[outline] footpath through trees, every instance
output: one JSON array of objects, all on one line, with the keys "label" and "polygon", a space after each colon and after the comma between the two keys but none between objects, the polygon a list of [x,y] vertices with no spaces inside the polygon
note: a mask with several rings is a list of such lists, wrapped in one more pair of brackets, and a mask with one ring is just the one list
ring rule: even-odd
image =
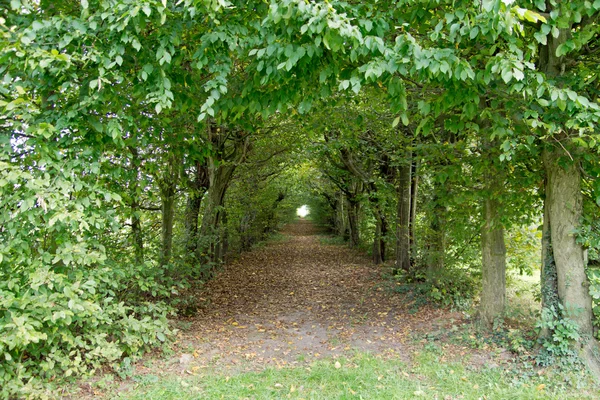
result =
[{"label": "footpath through trees", "polygon": [[414,304],[403,295],[393,292],[392,281],[382,279],[381,267],[374,266],[367,256],[343,246],[322,243],[324,236],[319,236],[318,228],[308,221],[300,220],[284,229],[285,238],[244,254],[240,259],[230,264],[209,283],[201,300],[205,306],[190,320],[191,328],[183,332],[179,342],[182,352],[194,348],[192,365],[232,367],[298,364],[300,359],[310,362],[320,358],[358,351],[367,351],[409,360],[411,351],[411,335],[439,330],[442,326],[451,325],[461,315],[425,306],[415,313]]}]

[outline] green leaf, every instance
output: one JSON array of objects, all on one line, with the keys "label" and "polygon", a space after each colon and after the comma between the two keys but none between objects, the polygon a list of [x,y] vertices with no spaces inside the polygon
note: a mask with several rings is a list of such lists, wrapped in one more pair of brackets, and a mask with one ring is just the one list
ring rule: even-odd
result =
[{"label": "green leaf", "polygon": [[470,39],[474,39],[478,36],[479,32],[479,28],[477,25],[470,30]]},{"label": "green leaf", "polygon": [[409,120],[408,117],[406,113],[402,113],[401,116],[402,123],[406,126],[410,125],[409,124]]},{"label": "green leaf", "polygon": [[141,44],[137,38],[134,38],[131,43],[132,47],[137,51],[140,51],[141,49]]},{"label": "green leaf", "polygon": [[517,81],[520,81],[524,79],[524,75],[522,71],[518,69],[514,68],[512,72],[514,77]]}]

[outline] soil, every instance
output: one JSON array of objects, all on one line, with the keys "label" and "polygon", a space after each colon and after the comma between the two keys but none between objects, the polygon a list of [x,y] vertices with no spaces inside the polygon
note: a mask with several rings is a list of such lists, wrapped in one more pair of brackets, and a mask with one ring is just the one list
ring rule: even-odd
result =
[{"label": "soil", "polygon": [[237,260],[231,263],[208,284],[199,299],[202,305],[197,314],[188,320],[187,329],[181,332],[177,345],[179,353],[193,356],[178,360],[182,370],[194,367],[261,369],[267,366],[281,366],[312,362],[321,357],[334,357],[359,351],[410,360],[413,338],[421,333],[436,331],[461,323],[462,315],[426,306],[420,308],[418,313],[409,313],[412,305],[406,296],[393,292],[393,281],[382,277],[384,269],[376,266],[364,255],[345,246],[323,244],[317,228],[309,221],[302,220],[290,225],[282,232],[286,238],[244,254]]}]

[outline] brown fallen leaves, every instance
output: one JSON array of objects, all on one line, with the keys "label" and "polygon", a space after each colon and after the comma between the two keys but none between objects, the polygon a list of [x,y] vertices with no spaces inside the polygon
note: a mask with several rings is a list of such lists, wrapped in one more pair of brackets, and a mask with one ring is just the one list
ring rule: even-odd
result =
[{"label": "brown fallen leaves", "polygon": [[181,333],[179,354],[194,352],[194,363],[203,366],[231,368],[236,367],[259,369],[267,365],[282,366],[310,362],[321,356],[335,356],[355,350],[408,359],[410,351],[406,343],[409,333],[427,331],[435,319],[444,318],[444,311],[426,308],[412,315],[407,312],[409,305],[405,297],[385,289],[392,284],[382,280],[380,267],[373,266],[365,256],[344,246],[326,245],[320,244],[317,230],[309,221],[301,221],[287,227],[283,233],[289,236],[289,240],[276,242],[244,254],[240,259],[226,266],[218,276],[207,284],[204,291],[198,295],[204,305],[196,316],[188,319],[192,327]]}]

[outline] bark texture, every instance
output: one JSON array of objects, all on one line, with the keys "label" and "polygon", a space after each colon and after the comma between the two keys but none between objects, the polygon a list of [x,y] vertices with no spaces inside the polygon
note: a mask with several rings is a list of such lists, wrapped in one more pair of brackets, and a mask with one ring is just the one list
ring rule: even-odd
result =
[{"label": "bark texture", "polygon": [[399,174],[397,195],[398,194],[396,233],[396,268],[401,269],[408,272],[410,270],[411,262],[410,263],[411,249],[410,224],[411,218],[411,190],[412,186],[411,171],[411,165],[407,164],[400,167],[398,172]]},{"label": "bark texture", "polygon": [[177,158],[173,155],[169,155],[168,163],[165,169],[165,173],[162,177],[160,183],[160,189],[162,213],[161,235],[162,239],[162,244],[160,261],[161,265],[167,264],[171,261],[172,253],[173,230],[175,210],[176,192],[179,167]]},{"label": "bark texture", "polygon": [[502,227],[498,222],[498,213],[499,209],[497,201],[489,198],[484,201],[484,215],[485,223],[481,232],[482,254],[482,289],[480,309],[480,319],[486,326],[491,327],[495,319],[499,317],[503,314],[505,307],[506,280],[505,276],[506,268],[506,248],[504,240],[504,232]]},{"label": "bark texture", "polygon": [[589,283],[585,272],[584,251],[581,245],[576,242],[574,232],[579,226],[580,219],[582,215],[582,197],[580,185],[581,177],[578,163],[571,163],[564,167],[559,165],[557,151],[545,151],[544,160],[547,175],[546,202],[547,211],[546,218],[550,233],[550,250],[556,266],[556,273],[558,296],[569,318],[577,323],[582,334],[591,336],[593,332],[592,317],[592,303],[589,291]]}]

